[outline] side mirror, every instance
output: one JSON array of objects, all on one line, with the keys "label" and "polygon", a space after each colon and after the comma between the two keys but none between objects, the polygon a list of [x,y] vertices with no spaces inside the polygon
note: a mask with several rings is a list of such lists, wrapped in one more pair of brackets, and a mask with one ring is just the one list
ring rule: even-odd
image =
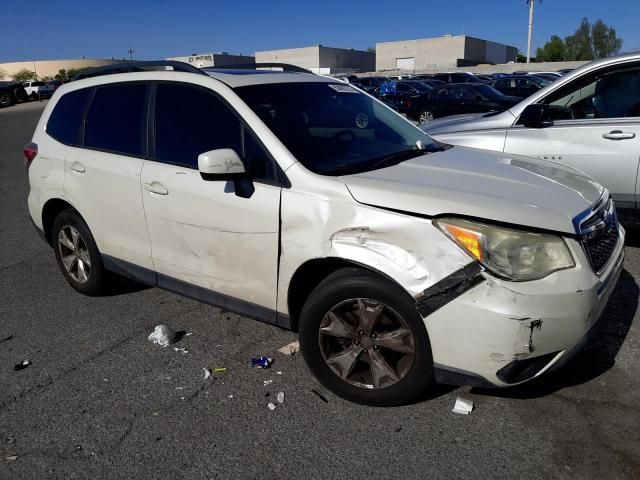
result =
[{"label": "side mirror", "polygon": [[225,148],[204,152],[198,156],[198,168],[203,178],[209,180],[227,180],[236,176],[246,173],[244,165],[237,153],[233,149]]},{"label": "side mirror", "polygon": [[553,125],[553,113],[547,105],[539,104],[531,104],[526,107],[521,114],[518,123],[523,125],[528,128],[545,128]]}]

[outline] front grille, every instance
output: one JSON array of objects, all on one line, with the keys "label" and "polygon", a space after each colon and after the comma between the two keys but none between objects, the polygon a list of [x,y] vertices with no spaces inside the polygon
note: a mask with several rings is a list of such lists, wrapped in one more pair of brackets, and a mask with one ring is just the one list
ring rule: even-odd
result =
[{"label": "front grille", "polygon": [[595,273],[600,275],[609,262],[618,243],[619,237],[619,226],[614,203],[609,194],[605,191],[597,202],[588,210],[577,216],[574,220],[574,224],[586,254]]},{"label": "front grille", "polygon": [[617,245],[619,237],[618,225],[615,219],[607,229],[599,232],[593,237],[583,240],[584,246],[594,271],[599,274],[608,263]]}]

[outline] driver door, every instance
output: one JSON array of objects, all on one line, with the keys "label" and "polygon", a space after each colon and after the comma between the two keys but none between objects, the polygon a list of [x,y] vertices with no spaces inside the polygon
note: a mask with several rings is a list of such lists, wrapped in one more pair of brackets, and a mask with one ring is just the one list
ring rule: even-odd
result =
[{"label": "driver door", "polygon": [[540,102],[558,109],[558,116],[553,125],[545,128],[527,128],[517,122],[507,132],[504,152],[533,156],[571,166],[589,175],[609,189],[619,209],[635,209],[638,202],[636,185],[640,156],[640,63],[624,68],[619,66],[604,68],[570,82],[564,87],[553,92]]}]

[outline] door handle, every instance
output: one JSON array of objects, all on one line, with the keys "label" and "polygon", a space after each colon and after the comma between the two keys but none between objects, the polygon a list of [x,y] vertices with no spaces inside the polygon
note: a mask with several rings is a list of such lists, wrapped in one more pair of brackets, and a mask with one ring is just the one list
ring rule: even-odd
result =
[{"label": "door handle", "polygon": [[79,173],[83,173],[86,171],[85,170],[84,166],[80,163],[76,161],[75,161],[70,164],[70,169],[75,172]]},{"label": "door handle", "polygon": [[155,181],[153,182],[144,184],[144,187],[147,191],[161,195],[166,195],[170,192],[160,183]]},{"label": "door handle", "polygon": [[613,140],[617,140],[632,139],[636,137],[635,133],[629,132],[624,132],[620,130],[614,130],[610,132],[603,134],[603,138]]}]

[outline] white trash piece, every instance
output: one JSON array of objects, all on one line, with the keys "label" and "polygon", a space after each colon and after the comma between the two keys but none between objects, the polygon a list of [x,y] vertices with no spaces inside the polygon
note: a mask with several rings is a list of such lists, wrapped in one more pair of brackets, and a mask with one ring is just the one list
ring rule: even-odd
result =
[{"label": "white trash piece", "polygon": [[171,343],[175,339],[176,333],[173,329],[165,325],[159,325],[155,327],[154,331],[149,335],[148,340],[152,342],[160,345],[165,347]]},{"label": "white trash piece", "polygon": [[290,343],[280,348],[278,351],[283,354],[288,355],[292,355],[296,354],[299,350],[300,348],[299,341],[295,341],[295,342]]},{"label": "white trash piece", "polygon": [[278,403],[282,404],[284,402],[284,398],[285,396],[284,392],[279,392],[277,395],[277,399]]},{"label": "white trash piece", "polygon": [[267,405],[267,406],[270,411],[274,411],[277,407],[274,403],[270,402]]},{"label": "white trash piece", "polygon": [[212,378],[212,373],[211,369],[203,367],[204,375],[204,380],[206,380],[210,378]]},{"label": "white trash piece", "polygon": [[451,411],[455,413],[467,415],[471,413],[474,407],[474,403],[470,400],[464,399],[460,397],[457,397],[454,407]]}]

